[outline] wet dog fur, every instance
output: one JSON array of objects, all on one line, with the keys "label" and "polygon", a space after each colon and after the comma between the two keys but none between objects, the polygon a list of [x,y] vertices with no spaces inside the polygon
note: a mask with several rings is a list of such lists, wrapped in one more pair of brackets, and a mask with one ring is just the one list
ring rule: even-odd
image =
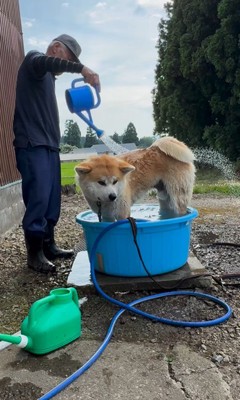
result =
[{"label": "wet dog fur", "polygon": [[109,222],[126,218],[130,216],[130,207],[151,189],[157,190],[160,207],[160,214],[164,217],[173,217],[185,214],[191,201],[195,177],[194,155],[190,149],[183,143],[172,137],[163,137],[156,141],[149,147],[145,149],[135,150],[115,156],[106,155],[94,156],[82,162],[75,167],[76,176],[76,180],[80,187],[86,200],[93,211],[102,217],[102,221],[107,221]]}]

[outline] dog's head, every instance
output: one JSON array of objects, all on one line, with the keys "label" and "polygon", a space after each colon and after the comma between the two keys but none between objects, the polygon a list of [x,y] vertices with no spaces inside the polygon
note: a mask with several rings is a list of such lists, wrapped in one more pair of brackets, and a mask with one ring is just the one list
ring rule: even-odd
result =
[{"label": "dog's head", "polygon": [[101,203],[112,202],[116,199],[123,188],[124,181],[127,174],[135,170],[135,167],[121,159],[113,156],[105,155],[100,156],[94,156],[76,166],[75,169],[77,181],[83,192],[83,193],[87,200],[95,202],[100,201]]}]

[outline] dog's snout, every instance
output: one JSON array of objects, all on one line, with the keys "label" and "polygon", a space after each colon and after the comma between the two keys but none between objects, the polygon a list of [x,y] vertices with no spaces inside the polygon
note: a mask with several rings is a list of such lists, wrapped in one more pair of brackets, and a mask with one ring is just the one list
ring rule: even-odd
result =
[{"label": "dog's snout", "polygon": [[109,196],[109,200],[112,201],[114,201],[116,198],[117,197],[115,193],[111,193]]}]

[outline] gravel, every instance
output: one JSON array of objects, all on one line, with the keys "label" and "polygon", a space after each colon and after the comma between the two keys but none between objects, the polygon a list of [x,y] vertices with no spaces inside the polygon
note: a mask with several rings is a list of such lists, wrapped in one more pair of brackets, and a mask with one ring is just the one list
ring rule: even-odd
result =
[{"label": "gravel", "polygon": [[[240,204],[240,198],[206,195],[194,195],[191,205],[199,211],[199,217],[193,222],[191,240],[191,250],[210,274],[215,278],[211,287],[204,289],[195,288],[222,299],[233,308],[233,316],[225,323],[208,329],[204,328],[195,329],[166,327],[160,330],[159,325],[131,315],[123,315],[114,335],[118,341],[137,341],[141,340],[161,342],[162,345],[177,341],[186,343],[214,362],[220,368],[225,380],[229,383],[234,382],[233,392],[239,393],[240,355],[240,329],[239,314],[240,294],[239,290],[240,281],[237,277],[220,279],[222,274],[240,274],[239,262],[240,258],[240,231],[239,226]],[[22,320],[28,314],[29,308],[34,301],[47,295],[52,288],[66,286],[67,278],[71,268],[72,260],[56,261],[57,273],[50,275],[38,274],[27,268],[24,241],[21,226],[1,238],[0,265],[1,269],[0,292],[1,299],[0,324],[0,332],[11,333],[18,331]],[[75,218],[78,213],[88,208],[84,198],[80,194],[62,195],[62,211],[60,220],[56,230],[57,243],[66,248],[73,248],[76,252],[83,235],[81,227],[75,222]],[[82,309],[84,320],[84,334],[86,338],[98,339],[103,337],[107,325],[116,309],[106,302],[96,294],[92,294]],[[178,298],[161,303],[161,315],[167,314],[170,309],[173,314],[178,317],[179,310],[188,318],[213,318],[216,306],[207,304],[196,308],[196,299],[191,297],[187,300]],[[144,292],[145,293],[116,293],[115,296],[126,302],[148,294]],[[144,200],[148,202],[156,202],[155,198],[151,197]],[[154,306],[147,304],[143,306],[146,311]],[[222,244],[214,245],[217,241]]]}]

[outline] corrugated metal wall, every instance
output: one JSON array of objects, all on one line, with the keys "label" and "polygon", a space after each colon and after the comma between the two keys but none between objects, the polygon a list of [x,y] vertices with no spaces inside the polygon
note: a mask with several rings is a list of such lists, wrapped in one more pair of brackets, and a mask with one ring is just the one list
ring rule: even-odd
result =
[{"label": "corrugated metal wall", "polygon": [[20,179],[20,175],[17,173],[14,150],[12,143],[13,139],[12,125],[15,100],[15,89],[17,73],[20,64],[24,56],[22,33],[19,6],[18,0],[0,0],[0,187]]}]

